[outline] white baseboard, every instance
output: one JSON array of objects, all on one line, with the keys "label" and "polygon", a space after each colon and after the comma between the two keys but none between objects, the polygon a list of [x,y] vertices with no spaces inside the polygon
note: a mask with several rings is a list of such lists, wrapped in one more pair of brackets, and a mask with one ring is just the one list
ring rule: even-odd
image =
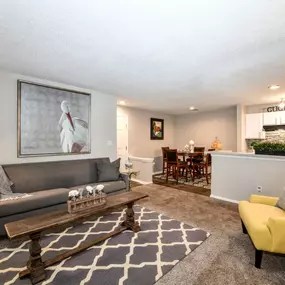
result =
[{"label": "white baseboard", "polygon": [[239,202],[239,201],[226,198],[218,196],[212,195],[210,195],[210,198],[214,198],[215,199],[224,201],[233,203],[238,204]]},{"label": "white baseboard", "polygon": [[148,182],[133,178],[131,180],[138,183],[145,185],[152,184],[152,182]]},{"label": "white baseboard", "polygon": [[162,171],[156,171],[158,172],[153,172],[153,175],[162,174]]}]

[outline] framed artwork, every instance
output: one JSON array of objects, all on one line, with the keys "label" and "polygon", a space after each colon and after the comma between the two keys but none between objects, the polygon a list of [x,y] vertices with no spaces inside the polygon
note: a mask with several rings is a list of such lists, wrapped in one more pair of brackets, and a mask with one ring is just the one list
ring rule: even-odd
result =
[{"label": "framed artwork", "polygon": [[164,138],[164,120],[162,119],[151,118],[150,121],[150,139],[153,140],[163,140]]},{"label": "framed artwork", "polygon": [[17,100],[18,114],[18,157],[59,155],[82,154],[91,153],[90,128],[91,94],[34,83],[18,80],[18,96]]}]

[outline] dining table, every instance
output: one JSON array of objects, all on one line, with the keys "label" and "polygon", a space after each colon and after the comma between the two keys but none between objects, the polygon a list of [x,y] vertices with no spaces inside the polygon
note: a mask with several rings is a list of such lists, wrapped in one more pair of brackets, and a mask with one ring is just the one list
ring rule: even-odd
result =
[{"label": "dining table", "polygon": [[192,152],[178,151],[177,153],[178,157],[181,157],[182,159],[181,161],[188,164],[189,163],[190,176],[194,179],[194,171],[198,172],[199,175],[201,175],[200,169],[199,168],[195,168],[194,170],[194,165],[193,163],[195,162],[195,158],[199,157],[199,161],[203,161],[206,154],[206,152]]},{"label": "dining table", "polygon": [[182,162],[183,161],[186,162],[187,157],[190,161],[194,158],[198,156],[204,156],[205,154],[205,152],[192,152],[178,151],[177,154],[178,156],[183,158]]}]

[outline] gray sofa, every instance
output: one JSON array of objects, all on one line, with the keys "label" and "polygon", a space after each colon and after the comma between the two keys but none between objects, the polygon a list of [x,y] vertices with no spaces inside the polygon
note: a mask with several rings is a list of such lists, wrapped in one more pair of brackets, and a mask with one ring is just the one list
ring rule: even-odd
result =
[{"label": "gray sofa", "polygon": [[66,203],[68,196],[68,192],[72,189],[77,189],[83,186],[89,185],[93,186],[97,184],[103,184],[105,193],[109,195],[117,194],[122,192],[129,191],[129,187],[128,176],[121,174],[118,181],[107,181],[98,183],[97,168],[97,162],[110,161],[109,158],[98,158],[91,159],[49,162],[2,165],[10,180],[14,183],[12,189],[14,193],[29,193],[33,196],[15,200],[5,201],[0,202],[0,236],[7,235],[4,226],[6,223],[55,210],[67,209]]}]

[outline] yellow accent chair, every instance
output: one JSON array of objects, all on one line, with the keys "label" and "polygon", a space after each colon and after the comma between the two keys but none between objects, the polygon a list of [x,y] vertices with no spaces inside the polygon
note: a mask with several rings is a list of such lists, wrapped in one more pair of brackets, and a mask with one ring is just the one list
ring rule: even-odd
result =
[{"label": "yellow accent chair", "polygon": [[239,201],[239,213],[242,223],[243,233],[248,234],[256,250],[255,257],[255,267],[260,269],[263,252],[268,252],[281,254],[285,254],[285,211],[275,206],[279,198],[255,195],[251,195],[250,201]]}]

